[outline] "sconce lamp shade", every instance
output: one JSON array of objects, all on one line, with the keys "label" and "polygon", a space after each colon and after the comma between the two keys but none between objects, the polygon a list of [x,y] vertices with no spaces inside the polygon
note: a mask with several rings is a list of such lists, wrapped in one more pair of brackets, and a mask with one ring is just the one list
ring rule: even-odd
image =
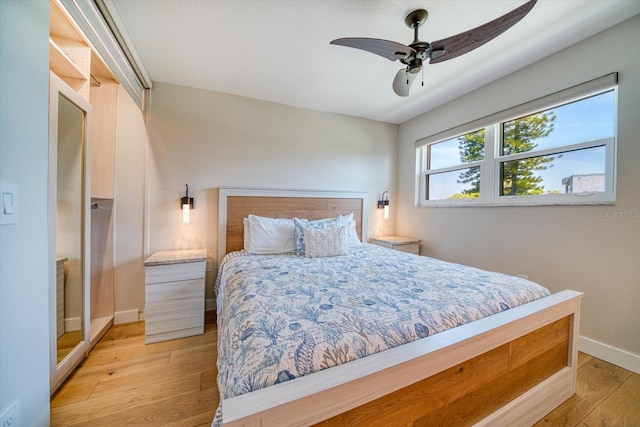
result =
[{"label": "sconce lamp shade", "polygon": [[381,196],[381,197],[378,201],[378,209],[383,209],[383,216],[384,220],[389,219],[389,206],[388,191],[384,191]]},{"label": "sconce lamp shade", "polygon": [[190,209],[194,209],[194,198],[190,198],[188,194],[188,185],[186,185],[186,192],[185,196],[181,198],[182,218],[183,224],[188,224],[190,221]]},{"label": "sconce lamp shade", "polygon": [[183,216],[182,218],[183,224],[188,224],[190,221],[190,206],[188,203],[182,205],[182,211]]}]

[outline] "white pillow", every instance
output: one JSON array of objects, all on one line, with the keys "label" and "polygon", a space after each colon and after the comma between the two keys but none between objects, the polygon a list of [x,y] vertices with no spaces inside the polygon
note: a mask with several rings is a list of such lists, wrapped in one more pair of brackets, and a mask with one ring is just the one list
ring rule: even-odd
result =
[{"label": "white pillow", "polygon": [[243,234],[244,245],[243,246],[245,250],[250,251],[250,227],[248,218],[243,218],[244,233]]},{"label": "white pillow", "polygon": [[346,215],[339,215],[336,219],[337,224],[341,226],[343,225],[347,227],[347,246],[350,247],[354,246],[361,245],[361,241],[359,240],[358,235],[356,229],[356,222],[353,217],[353,213]]},{"label": "white pillow", "polygon": [[252,215],[248,215],[249,233],[249,241],[245,245],[245,249],[254,254],[270,254],[289,253],[294,251],[294,224],[292,219],[273,218],[269,218]]},{"label": "white pillow", "polygon": [[309,258],[320,257],[327,257],[345,255],[347,252],[347,228],[343,226],[316,229],[309,227],[304,229],[305,251],[305,257]]}]

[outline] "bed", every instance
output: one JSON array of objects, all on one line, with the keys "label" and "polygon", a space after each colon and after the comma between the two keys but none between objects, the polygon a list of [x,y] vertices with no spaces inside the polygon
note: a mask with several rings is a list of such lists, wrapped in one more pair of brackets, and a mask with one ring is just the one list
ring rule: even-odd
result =
[{"label": "bed", "polygon": [[[529,281],[363,244],[350,246],[344,256],[311,258],[288,254],[252,255],[243,250],[246,217],[253,214],[266,218],[304,218],[316,220],[350,215],[356,221],[349,223],[360,241],[366,242],[368,204],[366,194],[221,188],[219,194],[218,380],[222,403],[213,425],[235,426],[368,425],[392,426],[451,425],[531,425],[575,393],[580,293],[569,290],[553,294]],[[436,301],[435,296],[448,287],[457,288],[458,297]],[[420,309],[417,300],[429,300],[436,308]],[[470,301],[479,299],[488,303],[477,309]],[[400,278],[392,268],[401,264],[404,276]],[[388,292],[370,288],[378,281]],[[256,374],[259,365],[269,366],[265,373]],[[382,323],[391,330],[377,333]],[[452,315],[451,305],[463,309]],[[427,280],[425,271],[434,277]]]}]

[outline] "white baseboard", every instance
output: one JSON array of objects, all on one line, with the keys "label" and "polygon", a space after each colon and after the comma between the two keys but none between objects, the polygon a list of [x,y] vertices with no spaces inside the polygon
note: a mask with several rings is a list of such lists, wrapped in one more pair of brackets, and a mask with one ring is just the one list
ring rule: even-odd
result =
[{"label": "white baseboard", "polygon": [[640,356],[608,345],[580,335],[578,347],[580,351],[613,364],[634,372],[640,374]]},{"label": "white baseboard", "polygon": [[64,331],[67,332],[77,331],[81,330],[81,321],[80,317],[75,317],[73,318],[65,318],[64,321]]},{"label": "white baseboard", "polygon": [[139,310],[135,309],[136,310],[130,310],[115,312],[114,315],[114,324],[121,324],[125,323],[136,322],[140,320],[139,315]]},{"label": "white baseboard", "polygon": [[[120,324],[140,321],[145,319],[144,309],[140,310],[130,310],[115,312],[114,315],[114,324]],[[205,301],[205,311],[216,310],[215,300],[209,299]]]}]

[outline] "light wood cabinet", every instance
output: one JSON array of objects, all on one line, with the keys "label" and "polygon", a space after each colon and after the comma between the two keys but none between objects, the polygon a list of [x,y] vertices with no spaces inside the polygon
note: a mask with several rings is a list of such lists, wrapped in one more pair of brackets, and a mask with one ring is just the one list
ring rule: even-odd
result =
[{"label": "light wood cabinet", "polygon": [[50,0],[50,36],[49,40],[50,70],[63,80],[86,100],[90,101],[91,95],[90,86],[100,80],[107,79],[117,83],[116,77],[95,50],[91,46],[87,39],[59,0]]},{"label": "light wood cabinet", "polygon": [[145,261],[145,344],[199,334],[204,332],[206,250],[184,250],[182,251],[164,251],[155,253]]},{"label": "light wood cabinet", "polygon": [[92,151],[91,160],[92,168],[91,193],[93,198],[106,199],[113,199],[115,195],[115,159],[117,99],[117,91],[118,83],[106,78],[96,78],[97,85],[91,86],[91,104],[94,109],[94,114],[92,126]]},{"label": "light wood cabinet", "polygon": [[70,22],[62,6],[52,0],[50,4],[50,36],[49,41],[50,69],[85,99],[89,100],[91,65],[91,49],[82,36],[81,32]]},{"label": "light wood cabinet", "polygon": [[[58,37],[52,35],[49,40],[50,65],[50,69],[66,80],[71,79],[82,80],[76,83],[77,91],[82,90],[78,86],[84,84],[89,78],[88,69],[83,69],[72,60],[68,51],[74,51],[80,53],[85,53],[89,51],[89,47],[80,42]],[[86,59],[81,62],[89,63]],[[69,49],[69,46],[73,46],[73,49]]]},{"label": "light wood cabinet", "polygon": [[60,3],[55,0],[50,0],[50,69],[92,105],[93,111],[91,142],[91,163],[92,167],[91,190],[92,198],[113,199],[115,195],[115,155],[117,92],[117,79],[97,53],[92,48],[84,35]]}]

